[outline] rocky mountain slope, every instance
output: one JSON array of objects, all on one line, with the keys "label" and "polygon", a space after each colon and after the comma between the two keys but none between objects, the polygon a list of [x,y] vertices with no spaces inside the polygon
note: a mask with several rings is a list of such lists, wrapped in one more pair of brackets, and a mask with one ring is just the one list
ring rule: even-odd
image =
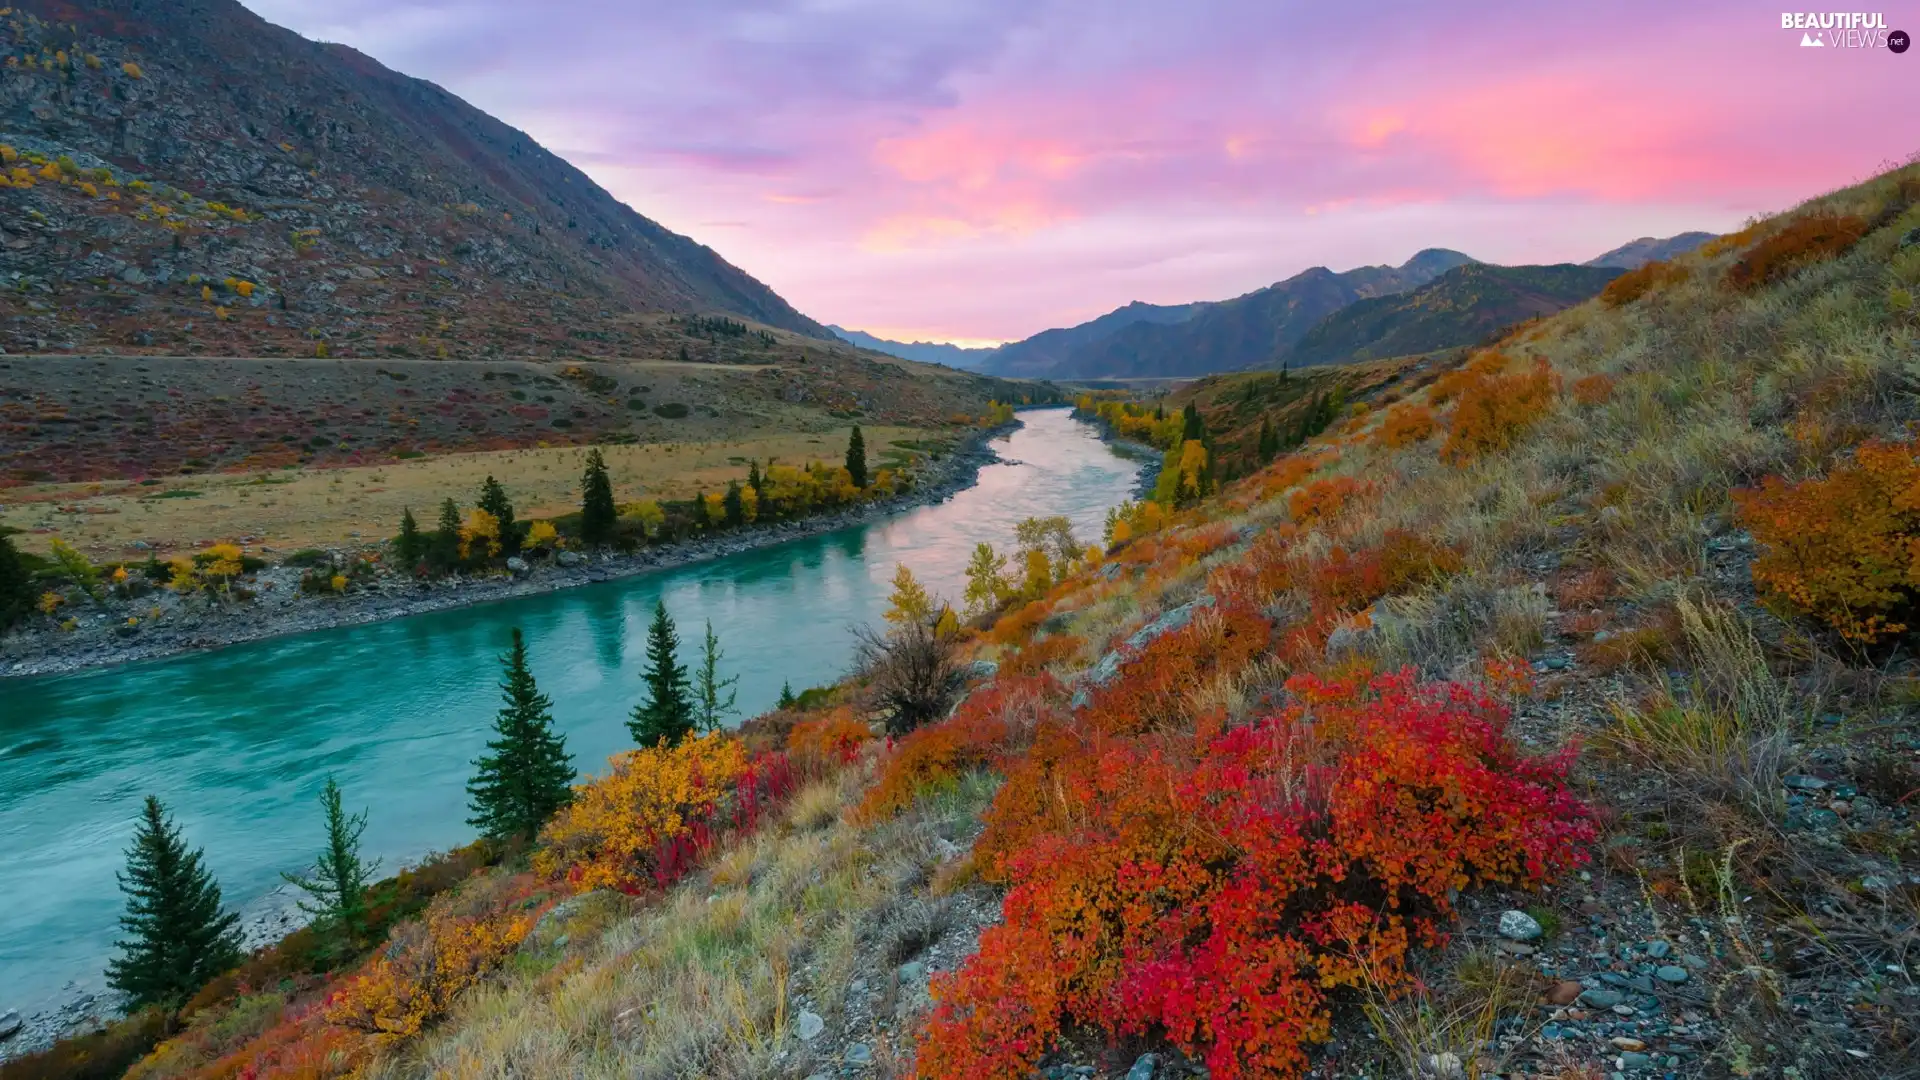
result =
[{"label": "rocky mountain slope", "polygon": [[983,365],[984,369],[1000,374],[1045,377],[1073,377],[1078,369],[1073,360],[1080,350],[1091,347],[1117,333],[1138,325],[1175,325],[1187,321],[1209,306],[1206,302],[1175,305],[1157,305],[1136,301],[1089,321],[1066,328],[1054,328],[1003,346]]},{"label": "rocky mountain slope", "polygon": [[279,348],[311,355],[317,340],[367,351],[436,355],[612,355],[630,344],[618,319],[635,311],[720,313],[826,340],[829,333],[709,248],[646,219],[527,136],[431,84],[396,73],[346,47],[311,42],[259,18],[233,0],[27,0],[0,19],[0,137],[8,186],[0,191],[0,275],[13,284],[0,306],[0,346],[12,352],[157,349],[248,354]]},{"label": "rocky mountain slope", "polygon": [[1266,366],[1304,366],[1416,354],[1473,344],[1525,320],[1556,312],[1595,295],[1620,273],[1618,269],[1567,265],[1506,267],[1479,263],[1457,267],[1413,291],[1359,300],[1324,318]]},{"label": "rocky mountain slope", "polygon": [[829,324],[828,329],[840,339],[862,348],[901,358],[928,363],[936,363],[966,370],[976,370],[982,368],[987,359],[997,351],[994,347],[969,348],[938,342],[901,342],[880,338],[868,333]]}]

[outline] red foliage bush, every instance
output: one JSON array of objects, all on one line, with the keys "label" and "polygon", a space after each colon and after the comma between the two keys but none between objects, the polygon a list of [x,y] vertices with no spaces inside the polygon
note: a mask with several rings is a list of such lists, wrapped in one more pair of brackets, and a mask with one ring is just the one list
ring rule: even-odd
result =
[{"label": "red foliage bush", "polygon": [[850,764],[858,758],[862,746],[874,737],[871,726],[858,720],[849,708],[842,707],[833,710],[823,717],[796,722],[787,736],[787,754],[797,770],[805,776],[821,776],[837,767]]},{"label": "red foliage bush", "polygon": [[1221,605],[1198,610],[1184,627],[1161,635],[1121,664],[1118,677],[1095,693],[1081,717],[1093,728],[1114,733],[1132,733],[1176,724],[1187,716],[1188,697],[1219,674],[1236,674],[1268,650],[1273,624],[1251,606]]},{"label": "red foliage bush", "polygon": [[1289,683],[1300,703],[1249,726],[1210,736],[1164,733],[1148,738],[1050,730],[1036,740],[1034,750],[1053,759],[1047,770],[1015,771],[995,803],[997,870],[1010,882],[1002,924],[987,930],[974,957],[935,984],[936,1005],[916,1063],[920,1077],[1014,1078],[1027,1075],[1068,1023],[1095,1025],[1117,1035],[1160,1032],[1223,1079],[1301,1076],[1308,1046],[1327,1037],[1333,993],[1362,985],[1392,992],[1405,984],[1408,951],[1443,941],[1455,891],[1483,883],[1534,886],[1581,863],[1594,832],[1565,783],[1566,758],[1522,757],[1505,738],[1506,710],[1482,691],[1455,684],[1420,686],[1406,672],[1356,687],[1297,677]]},{"label": "red foliage bush", "polygon": [[1039,675],[1051,665],[1064,661],[1076,656],[1085,643],[1083,638],[1068,634],[1053,634],[1021,649],[1002,662],[1000,670],[1002,674],[1023,675]]},{"label": "red foliage bush", "polygon": [[1288,504],[1293,523],[1303,528],[1331,520],[1351,501],[1361,494],[1363,485],[1357,480],[1345,475],[1314,481],[1290,493]]},{"label": "red foliage bush", "polygon": [[950,719],[921,727],[901,739],[883,766],[880,777],[859,806],[857,816],[869,821],[885,818],[909,807],[923,791],[958,781],[965,773],[993,765],[1009,752],[1018,752],[1061,696],[1061,685],[1049,674],[1033,676],[1003,676],[966,699]]},{"label": "red foliage bush", "polygon": [[1869,223],[1862,217],[1821,213],[1807,215],[1771,233],[1745,252],[1728,270],[1725,281],[1730,288],[1749,292],[1784,277],[1792,270],[1803,265],[1833,258],[1847,251],[1865,235]]}]

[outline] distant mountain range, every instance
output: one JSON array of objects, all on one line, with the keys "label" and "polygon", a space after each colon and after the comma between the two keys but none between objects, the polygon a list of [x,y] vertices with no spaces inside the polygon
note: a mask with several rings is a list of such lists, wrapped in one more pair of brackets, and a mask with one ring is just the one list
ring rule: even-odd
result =
[{"label": "distant mountain range", "polygon": [[1228,300],[1169,305],[1134,302],[1074,327],[1050,329],[995,349],[965,349],[943,344],[893,342],[836,326],[829,328],[851,343],[893,355],[1007,376],[1067,381],[1112,378],[1170,378],[1258,368],[1349,362],[1473,344],[1514,323],[1570,307],[1595,294],[1619,272],[1692,250],[1715,234],[1692,232],[1663,239],[1642,237],[1580,265],[1499,266],[1447,249],[1424,249],[1399,266],[1365,266],[1338,273],[1318,265],[1272,285]]},{"label": "distant mountain range", "polygon": [[1716,237],[1714,233],[1694,231],[1663,239],[1641,237],[1581,265],[1591,267],[1614,267],[1625,270],[1636,269],[1649,262],[1665,260],[1691,251]]}]

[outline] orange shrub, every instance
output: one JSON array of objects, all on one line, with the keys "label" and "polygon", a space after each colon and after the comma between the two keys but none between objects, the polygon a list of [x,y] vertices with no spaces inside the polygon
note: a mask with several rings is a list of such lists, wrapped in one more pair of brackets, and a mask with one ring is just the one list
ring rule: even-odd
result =
[{"label": "orange shrub", "polygon": [[1297,489],[1289,496],[1288,505],[1294,523],[1303,528],[1331,520],[1363,490],[1360,482],[1349,476],[1339,476],[1315,481]]},{"label": "orange shrub", "polygon": [[1391,529],[1384,535],[1378,547],[1351,553],[1341,547],[1334,547],[1325,558],[1300,576],[1310,594],[1315,613],[1351,612],[1367,606],[1383,597],[1400,593],[1458,572],[1464,564],[1459,554],[1451,548],[1405,530]]},{"label": "orange shrub", "polygon": [[1656,261],[1628,271],[1611,281],[1601,293],[1601,300],[1607,307],[1618,307],[1638,299],[1651,290],[1683,281],[1690,275],[1686,266],[1664,261]]},{"label": "orange shrub", "polygon": [[856,813],[866,821],[878,821],[908,808],[923,792],[956,782],[967,773],[998,763],[1004,754],[1021,748],[1061,694],[1060,684],[1049,675],[1003,676],[967,698],[949,719],[920,728],[901,739]]},{"label": "orange shrub", "polygon": [[850,708],[840,707],[817,719],[799,721],[789,732],[786,745],[789,759],[803,775],[815,776],[822,775],[836,767],[852,763],[859,757],[861,747],[873,738],[871,726],[855,718]]},{"label": "orange shrub", "polygon": [[1052,612],[1052,605],[1044,600],[1031,601],[1001,617],[988,633],[988,641],[1004,646],[1021,644],[1028,640],[1033,632]]},{"label": "orange shrub", "polygon": [[1824,478],[1792,483],[1771,476],[1758,488],[1733,493],[1740,518],[1763,548],[1751,571],[1757,585],[1774,599],[1827,623],[1849,641],[1867,645],[1908,631],[1920,596],[1920,460],[1912,445],[1874,441],[1859,446],[1852,462],[1837,466]]},{"label": "orange shrub", "polygon": [[1488,453],[1509,449],[1547,411],[1558,391],[1558,378],[1543,357],[1529,370],[1504,374],[1476,375],[1465,383],[1452,416],[1442,454],[1449,460],[1461,464]]},{"label": "orange shrub", "polygon": [[1224,603],[1262,607],[1280,593],[1292,588],[1295,582],[1292,545],[1298,535],[1298,529],[1288,523],[1280,523],[1264,530],[1240,557],[1215,568],[1209,576],[1208,591]]},{"label": "orange shrub", "polygon": [[1568,612],[1593,608],[1604,602],[1613,595],[1616,583],[1611,571],[1603,567],[1596,567],[1572,573],[1555,584],[1553,590],[1557,605]]},{"label": "orange shrub", "polygon": [[1094,692],[1081,717],[1095,729],[1121,734],[1177,725],[1186,716],[1189,696],[1221,675],[1236,675],[1268,650],[1273,627],[1270,621],[1250,607],[1218,605],[1197,610],[1185,626],[1155,638],[1121,664],[1116,679]]},{"label": "orange shrub", "polygon": [[1402,404],[1391,409],[1387,412],[1376,435],[1376,440],[1381,446],[1391,449],[1398,449],[1424,441],[1437,430],[1437,421],[1431,408],[1417,404]]},{"label": "orange shrub", "polygon": [[1020,650],[1002,662],[1000,670],[1002,674],[1019,675],[1037,675],[1053,664],[1068,660],[1077,655],[1085,643],[1083,638],[1067,634],[1054,634],[1035,642]]},{"label": "orange shrub", "polygon": [[1727,285],[1737,290],[1750,291],[1779,279],[1798,266],[1833,258],[1847,251],[1865,235],[1869,223],[1862,217],[1817,213],[1798,219],[1777,230],[1746,251],[1729,269],[1726,276]]},{"label": "orange shrub", "polygon": [[1570,390],[1576,401],[1585,406],[1596,406],[1604,403],[1611,398],[1615,383],[1612,377],[1603,373],[1597,373],[1580,378],[1572,383]]}]

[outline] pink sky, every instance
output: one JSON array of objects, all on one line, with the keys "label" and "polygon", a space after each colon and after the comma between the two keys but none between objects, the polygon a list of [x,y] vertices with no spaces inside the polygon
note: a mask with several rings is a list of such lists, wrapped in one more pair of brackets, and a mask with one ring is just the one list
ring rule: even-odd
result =
[{"label": "pink sky", "polygon": [[1920,149],[1920,131],[1901,110],[1920,93],[1920,51],[1802,47],[1775,7],[1748,3],[1292,3],[1281,0],[719,0],[529,4],[522,0],[244,0],[262,15],[311,37],[347,43],[404,72],[434,81],[531,134],[646,215],[712,246],[817,319],[900,339],[999,341],[1081,321],[1133,300],[1168,303],[1236,296],[1312,266],[1400,262],[1424,246],[1452,247],[1494,262],[1582,261],[1637,236],[1720,229],[1854,180]]}]

